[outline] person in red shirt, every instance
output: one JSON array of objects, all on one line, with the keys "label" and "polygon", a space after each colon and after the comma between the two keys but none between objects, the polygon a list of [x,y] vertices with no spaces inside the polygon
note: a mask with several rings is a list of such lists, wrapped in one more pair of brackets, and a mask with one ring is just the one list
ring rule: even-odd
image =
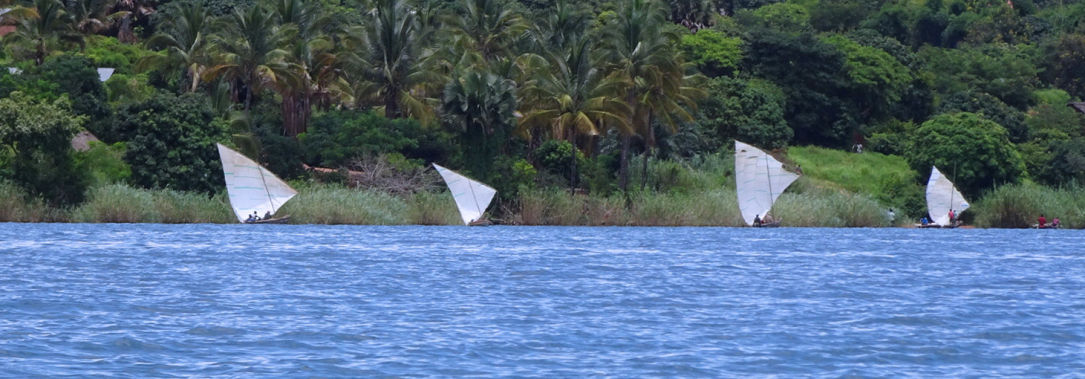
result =
[{"label": "person in red shirt", "polygon": [[1046,219],[1042,213],[1038,219],[1038,225],[1041,229],[1042,228],[1044,227],[1046,223]]}]

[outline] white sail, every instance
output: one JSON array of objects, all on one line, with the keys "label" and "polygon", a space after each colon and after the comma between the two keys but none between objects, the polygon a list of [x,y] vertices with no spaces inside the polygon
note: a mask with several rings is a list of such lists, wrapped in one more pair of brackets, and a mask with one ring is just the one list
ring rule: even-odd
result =
[{"label": "white sail", "polygon": [[271,172],[245,156],[221,144],[217,144],[231,206],[241,223],[254,213],[263,218],[269,211],[272,215],[286,202],[298,193]]},{"label": "white sail", "polygon": [[454,198],[465,226],[480,218],[496,194],[496,190],[484,184],[480,183],[434,163],[433,166],[443,178]]},{"label": "white sail", "polygon": [[928,211],[931,218],[932,222],[941,226],[946,226],[951,224],[949,217],[949,211],[952,210],[958,215],[969,208],[969,204],[958,190],[954,187],[953,183],[940,172],[937,168],[932,166],[931,174],[927,185],[926,196]]},{"label": "white sail", "polygon": [[799,177],[797,174],[784,170],[782,163],[778,161],[762,150],[735,140],[735,173],[738,204],[744,220],[749,225],[753,225],[755,217],[764,217],[776,200],[785,189]]}]

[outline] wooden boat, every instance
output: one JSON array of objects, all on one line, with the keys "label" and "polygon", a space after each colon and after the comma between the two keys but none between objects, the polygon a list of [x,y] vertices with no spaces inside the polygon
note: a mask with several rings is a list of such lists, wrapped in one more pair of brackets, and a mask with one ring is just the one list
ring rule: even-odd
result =
[{"label": "wooden boat", "polygon": [[251,216],[259,215],[274,214],[281,206],[297,194],[290,186],[265,168],[240,153],[217,143],[230,204],[239,222],[250,224],[281,224],[289,222],[289,216],[252,221],[248,221]]},{"label": "wooden boat", "polygon": [[256,224],[288,224],[290,219],[289,215],[281,217],[265,219],[245,222],[245,223]]},{"label": "wooden boat", "polygon": [[442,177],[452,194],[464,224],[470,226],[483,226],[492,225],[491,221],[482,216],[496,194],[495,189],[437,164],[433,163],[434,167]]},{"label": "wooden boat", "polygon": [[[743,218],[748,225],[755,226],[754,219],[768,214],[773,204],[785,189],[798,179],[799,175],[783,169],[783,164],[772,157],[766,152],[755,147],[736,140],[735,145],[735,170],[736,188],[738,204]],[[779,220],[769,224],[761,224],[760,227],[768,227],[779,226]]]}]

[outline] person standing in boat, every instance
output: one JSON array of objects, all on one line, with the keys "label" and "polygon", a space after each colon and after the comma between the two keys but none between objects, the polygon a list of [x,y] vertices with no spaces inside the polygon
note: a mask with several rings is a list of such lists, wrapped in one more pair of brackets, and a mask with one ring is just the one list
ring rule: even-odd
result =
[{"label": "person standing in boat", "polygon": [[762,225],[762,220],[759,215],[755,215],[755,217],[753,221],[753,226],[758,227]]},{"label": "person standing in boat", "polygon": [[949,213],[948,211],[949,222],[950,224],[954,224],[956,221],[956,217],[955,213],[953,209],[950,209]]}]

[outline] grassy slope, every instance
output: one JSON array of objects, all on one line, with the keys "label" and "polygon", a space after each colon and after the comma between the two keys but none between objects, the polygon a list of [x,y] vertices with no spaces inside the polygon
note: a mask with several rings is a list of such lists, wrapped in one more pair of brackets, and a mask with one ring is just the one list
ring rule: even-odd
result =
[{"label": "grassy slope", "polygon": [[869,195],[886,206],[893,208],[898,214],[898,221],[906,218],[917,217],[924,213],[923,188],[916,181],[917,175],[902,157],[877,153],[867,153],[857,154],[844,151],[817,147],[793,147],[788,150],[788,157],[801,166],[805,176],[813,181],[816,186],[840,188],[852,192]]}]

